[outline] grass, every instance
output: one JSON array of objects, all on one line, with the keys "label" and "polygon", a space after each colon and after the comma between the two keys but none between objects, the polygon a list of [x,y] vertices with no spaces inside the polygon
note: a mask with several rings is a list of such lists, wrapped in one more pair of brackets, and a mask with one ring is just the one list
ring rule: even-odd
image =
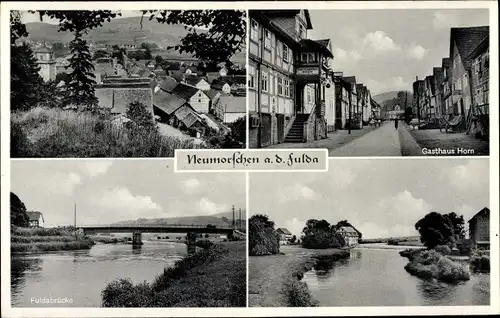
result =
[{"label": "grass", "polygon": [[37,252],[58,251],[69,250],[90,249],[95,244],[93,240],[88,237],[74,236],[74,231],[70,228],[60,227],[62,228],[32,228],[12,227],[11,232],[11,252],[16,253],[28,253]]},{"label": "grass", "polygon": [[305,273],[313,268],[319,269],[331,267],[335,261],[341,258],[349,257],[350,252],[336,249],[310,250],[295,246],[284,246],[282,249],[283,254],[266,256],[250,257],[249,262],[249,305],[252,307],[309,307],[318,305],[311,295],[306,283],[301,281]]},{"label": "grass", "polygon": [[127,129],[122,125],[113,121],[110,115],[99,115],[86,112],[78,112],[56,108],[36,107],[28,111],[22,112],[15,112],[11,114],[11,157],[19,158],[26,157],[173,157],[175,149],[185,149],[202,148],[192,141],[174,137],[161,136],[156,130],[134,129]]},{"label": "grass", "polygon": [[410,262],[405,266],[405,270],[411,274],[420,278],[427,279],[435,279],[447,282],[469,280],[470,278],[470,273],[468,268],[457,262],[455,262],[445,256],[434,250],[425,250],[415,254],[410,258]]},{"label": "grass", "polygon": [[135,285],[128,279],[121,279],[109,283],[102,292],[102,301],[103,307],[242,307],[246,306],[246,258],[245,253],[246,247],[244,242],[230,242],[222,244],[213,244],[202,250],[175,263],[173,267],[165,269],[152,283],[145,282]]},{"label": "grass", "polygon": [[92,241],[106,244],[113,244],[129,242],[130,241],[128,237],[120,237],[120,238],[104,236],[100,235],[92,235],[88,236]]}]

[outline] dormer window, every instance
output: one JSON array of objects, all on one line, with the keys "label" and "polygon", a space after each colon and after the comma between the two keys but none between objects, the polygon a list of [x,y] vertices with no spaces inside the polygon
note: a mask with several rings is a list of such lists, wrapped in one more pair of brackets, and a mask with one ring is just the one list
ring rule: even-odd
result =
[{"label": "dormer window", "polygon": [[265,30],[265,48],[270,49],[271,47],[271,37],[272,39],[271,32],[269,30]]}]

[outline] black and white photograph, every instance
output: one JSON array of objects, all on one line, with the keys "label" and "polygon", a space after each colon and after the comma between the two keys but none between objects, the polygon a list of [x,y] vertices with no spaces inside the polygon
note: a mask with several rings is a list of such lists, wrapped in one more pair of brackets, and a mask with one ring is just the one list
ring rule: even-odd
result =
[{"label": "black and white photograph", "polygon": [[10,11],[11,93],[11,158],[51,157],[173,157],[175,149],[189,149],[246,148],[246,10],[208,10],[50,11],[38,10],[34,11]]},{"label": "black and white photograph", "polygon": [[42,308],[61,307],[246,307],[246,180],[244,174],[230,173],[220,174],[174,173],[172,167],[161,161],[83,160],[13,161],[10,198],[11,234],[11,306],[15,308],[36,307]]},{"label": "black and white photograph", "polygon": [[249,144],[251,148],[327,148],[331,157],[360,156],[489,156],[489,9],[305,10],[296,10],[249,10],[249,95]]},{"label": "black and white photograph", "polygon": [[249,307],[298,307],[319,306],[323,307],[400,306],[490,306],[490,230],[489,159],[430,159],[395,159],[330,160],[329,172],[281,173],[270,179],[266,173],[254,173],[250,174],[249,205]]}]

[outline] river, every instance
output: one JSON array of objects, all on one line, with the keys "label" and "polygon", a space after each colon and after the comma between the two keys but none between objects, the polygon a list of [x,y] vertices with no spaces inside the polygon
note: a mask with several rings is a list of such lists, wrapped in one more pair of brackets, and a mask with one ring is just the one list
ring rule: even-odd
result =
[{"label": "river", "polygon": [[[120,278],[130,278],[134,284],[146,281],[151,282],[164,268],[172,265],[187,254],[186,245],[177,243],[146,241],[140,248],[133,248],[128,244],[98,244],[87,250],[52,252],[37,254],[12,255],[11,260],[12,307],[101,307],[101,292],[108,282]],[[34,298],[65,298],[69,300],[64,304],[53,304],[47,305],[35,303]],[[70,298],[73,303],[68,303]]]},{"label": "river", "polygon": [[463,305],[490,305],[490,274],[472,274],[470,281],[449,284],[443,282],[424,280],[408,274],[404,268],[408,261],[399,255],[400,248],[369,248],[356,248],[352,250],[350,258],[337,261],[333,268],[327,271],[318,271],[312,270],[304,274],[303,281],[307,283],[313,298],[319,301],[319,306],[416,306],[429,305],[433,306],[444,305],[458,306]]}]

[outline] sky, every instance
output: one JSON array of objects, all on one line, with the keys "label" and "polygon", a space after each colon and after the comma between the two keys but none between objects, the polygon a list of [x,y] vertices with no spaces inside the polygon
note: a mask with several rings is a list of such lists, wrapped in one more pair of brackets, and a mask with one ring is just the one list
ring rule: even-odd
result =
[{"label": "sky", "polygon": [[420,79],[432,74],[432,67],[441,66],[441,60],[449,55],[449,36],[451,27],[457,27],[489,25],[489,14],[487,9],[449,9],[441,10],[419,9],[402,9],[398,10],[309,10],[313,29],[308,31],[308,37],[312,39],[331,39],[334,58],[332,65],[333,71],[343,71],[345,75],[355,75],[358,82],[363,82],[371,91],[373,95],[386,91],[399,90],[412,90],[412,85],[417,75]]},{"label": "sky", "polygon": [[[54,19],[49,19],[48,17],[44,17],[42,21],[40,21],[40,18],[38,13],[33,14],[28,12],[29,11],[22,11],[22,19],[23,23],[42,22],[49,23],[52,24],[58,24],[59,22],[58,20]],[[133,17],[142,15],[143,14],[139,11],[135,10],[121,10],[123,11],[118,11],[122,14],[121,18]]]},{"label": "sky", "polygon": [[269,173],[250,173],[249,215],[265,214],[275,222],[275,228],[285,227],[298,237],[308,219],[326,219],[331,225],[346,219],[361,232],[364,238],[381,238],[419,235],[413,225],[430,212],[448,213],[453,212],[463,215],[466,223],[476,213],[485,207],[489,207],[489,159],[467,159],[451,158],[445,159],[425,158],[425,160],[413,159],[379,159],[329,160],[329,172],[295,172],[277,173],[270,178]]},{"label": "sky", "polygon": [[141,218],[162,218],[213,214],[230,211],[233,204],[237,208],[246,209],[246,181],[244,173],[174,173],[172,160],[81,160],[12,160],[11,165],[11,191],[17,194],[28,210],[43,212],[46,227],[73,224],[73,215],[74,203],[77,203],[77,225],[104,225],[116,222]]}]

